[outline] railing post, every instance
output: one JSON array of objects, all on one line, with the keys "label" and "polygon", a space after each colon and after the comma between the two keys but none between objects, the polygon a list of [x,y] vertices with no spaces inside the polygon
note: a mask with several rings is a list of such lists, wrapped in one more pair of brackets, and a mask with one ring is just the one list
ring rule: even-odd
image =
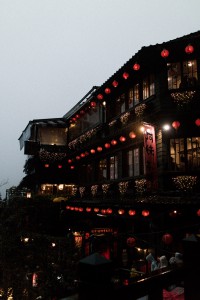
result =
[{"label": "railing post", "polygon": [[199,278],[200,274],[200,238],[196,235],[191,235],[183,240],[183,249],[184,271],[184,284],[185,300],[195,300],[200,299],[200,282]]}]

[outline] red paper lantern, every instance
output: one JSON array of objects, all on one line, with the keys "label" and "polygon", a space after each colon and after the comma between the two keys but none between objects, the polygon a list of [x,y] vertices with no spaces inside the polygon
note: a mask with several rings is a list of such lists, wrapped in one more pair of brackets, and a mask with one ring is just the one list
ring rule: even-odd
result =
[{"label": "red paper lantern", "polygon": [[193,46],[189,44],[189,45],[185,47],[185,52],[188,54],[190,54],[194,52],[194,47]]},{"label": "red paper lantern", "polygon": [[85,113],[84,109],[83,111],[82,109],[80,112],[81,115],[84,115]]},{"label": "red paper lantern", "polygon": [[73,165],[69,167],[71,168],[69,169],[74,170],[75,167]]},{"label": "red paper lantern", "polygon": [[96,150],[95,152],[95,149],[92,149],[90,150],[91,154],[95,154]]},{"label": "red paper lantern", "polygon": [[133,68],[136,72],[137,71],[140,69],[140,65],[137,63],[136,62],[133,66]]},{"label": "red paper lantern", "polygon": [[150,214],[149,210],[143,210],[142,212],[142,216],[146,217],[150,215]]},{"label": "red paper lantern", "polygon": [[92,108],[96,107],[96,103],[97,102],[93,101],[89,104],[91,104],[91,107],[94,107]]},{"label": "red paper lantern", "polygon": [[76,159],[79,160],[80,160],[80,156],[76,156]]},{"label": "red paper lantern", "polygon": [[71,164],[72,162],[72,160],[70,159],[68,159],[68,163]]},{"label": "red paper lantern", "polygon": [[102,151],[102,147],[98,146],[100,147],[97,147],[97,151],[100,152]]},{"label": "red paper lantern", "polygon": [[94,208],[94,212],[96,213],[99,212],[99,208]]},{"label": "red paper lantern", "polygon": [[81,207],[79,207],[79,211],[82,212],[83,212],[83,208]]},{"label": "red paper lantern", "polygon": [[106,143],[105,146],[105,148],[108,148],[106,149],[110,148],[110,144],[108,143]]},{"label": "red paper lantern", "polygon": [[133,131],[129,133],[129,137],[132,139],[136,138],[136,135]]},{"label": "red paper lantern", "polygon": [[108,208],[107,211],[108,214],[112,214],[112,209],[110,208]]},{"label": "red paper lantern", "polygon": [[127,238],[127,245],[130,247],[134,247],[136,242],[136,239],[134,237],[131,237]]},{"label": "red paper lantern", "polygon": [[123,136],[120,136],[119,140],[121,141],[119,142],[125,142],[126,140],[127,139]]},{"label": "red paper lantern", "polygon": [[112,83],[113,87],[115,87],[115,89],[118,85],[118,83],[115,79]]},{"label": "red paper lantern", "polygon": [[172,123],[172,127],[177,130],[180,126],[180,122],[179,121],[175,121]]},{"label": "red paper lantern", "polygon": [[79,119],[80,117],[80,115],[78,114],[76,114],[76,119]]},{"label": "red paper lantern", "polygon": [[123,78],[126,79],[128,79],[129,75],[127,72],[124,72],[123,74]]},{"label": "red paper lantern", "polygon": [[125,210],[123,209],[119,209],[118,212],[119,215],[123,215],[125,212]]},{"label": "red paper lantern", "polygon": [[101,213],[104,214],[106,214],[106,209],[101,209]]},{"label": "red paper lantern", "polygon": [[164,58],[168,57],[169,55],[169,51],[167,49],[163,49],[161,52],[161,56]]},{"label": "red paper lantern", "polygon": [[45,168],[49,168],[49,164],[45,164],[44,166]]},{"label": "red paper lantern", "polygon": [[87,207],[86,210],[86,212],[91,212],[91,207]]},{"label": "red paper lantern", "polygon": [[162,238],[162,242],[167,245],[171,244],[173,240],[173,238],[171,234],[167,233],[163,235]]},{"label": "red paper lantern", "polygon": [[105,91],[106,94],[110,94],[111,93],[111,89],[110,88],[106,88]]},{"label": "red paper lantern", "polygon": [[98,94],[97,97],[98,100],[102,100],[103,99],[103,95],[102,94]]},{"label": "red paper lantern", "polygon": [[195,123],[199,128],[200,124],[200,119],[198,119],[200,118],[196,119]]},{"label": "red paper lantern", "polygon": [[198,209],[197,212],[197,216],[200,217],[200,209]]},{"label": "red paper lantern", "polygon": [[133,216],[137,213],[135,212],[137,211],[133,210],[130,209],[128,213],[129,213],[130,216]]},{"label": "red paper lantern", "polygon": [[117,143],[117,141],[113,139],[111,142],[111,143],[114,147]]},{"label": "red paper lantern", "polygon": [[85,153],[81,153],[81,156],[82,158],[85,157]]},{"label": "red paper lantern", "polygon": [[62,167],[62,165],[58,165],[58,168],[61,169]]}]

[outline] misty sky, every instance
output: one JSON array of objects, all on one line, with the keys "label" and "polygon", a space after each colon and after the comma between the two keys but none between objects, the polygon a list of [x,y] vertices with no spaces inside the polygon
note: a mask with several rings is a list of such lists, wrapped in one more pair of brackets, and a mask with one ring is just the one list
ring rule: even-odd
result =
[{"label": "misty sky", "polygon": [[100,85],[112,75],[142,47],[160,43],[200,30],[200,0],[68,0],[0,0],[0,135],[1,139],[0,166],[0,183],[8,179],[8,183],[1,188],[0,192],[3,198],[5,197],[5,189],[19,184],[24,175],[23,168],[26,157],[20,149],[18,139],[24,129],[30,120],[42,118],[61,117],[70,109],[95,85]]}]

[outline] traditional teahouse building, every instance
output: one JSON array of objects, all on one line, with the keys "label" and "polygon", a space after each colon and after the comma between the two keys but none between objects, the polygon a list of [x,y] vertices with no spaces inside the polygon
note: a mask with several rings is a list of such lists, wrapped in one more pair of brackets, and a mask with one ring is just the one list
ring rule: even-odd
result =
[{"label": "traditional teahouse building", "polygon": [[29,122],[19,139],[21,147],[27,156],[24,168],[26,175],[20,185],[29,188],[33,194],[50,194],[56,197],[61,196],[67,200],[66,209],[70,212],[78,214],[87,213],[91,216],[102,215],[132,218],[151,217],[160,215],[163,223],[166,215],[171,217],[173,227],[175,217],[181,219],[186,224],[200,216],[200,190],[199,185],[200,171],[200,31],[159,44],[141,48],[137,53],[99,87],[94,87],[69,111],[62,118],[42,119],[36,119]]}]

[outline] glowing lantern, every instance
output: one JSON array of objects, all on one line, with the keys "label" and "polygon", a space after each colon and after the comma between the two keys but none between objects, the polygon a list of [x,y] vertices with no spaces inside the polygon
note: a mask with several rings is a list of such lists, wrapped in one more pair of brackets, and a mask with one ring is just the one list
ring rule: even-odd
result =
[{"label": "glowing lantern", "polygon": [[94,212],[96,213],[99,212],[99,208],[94,208]]},{"label": "glowing lantern", "polygon": [[69,167],[71,168],[69,169],[74,170],[75,167],[73,165]]},{"label": "glowing lantern", "polygon": [[140,65],[137,63],[136,62],[133,66],[133,68],[136,72],[137,71],[140,69]]},{"label": "glowing lantern", "polygon": [[129,133],[129,137],[132,139],[136,138],[136,135],[133,131]]},{"label": "glowing lantern", "polygon": [[98,146],[97,149],[98,152],[101,152],[102,151],[102,147]]},{"label": "glowing lantern", "polygon": [[103,99],[103,95],[102,94],[98,94],[97,97],[98,100],[102,100]]},{"label": "glowing lantern", "polygon": [[117,141],[113,139],[111,142],[111,143],[113,146],[117,144]]},{"label": "glowing lantern", "polygon": [[68,159],[68,163],[71,164],[72,162],[72,160],[70,159]]},{"label": "glowing lantern", "polygon": [[200,124],[200,119],[196,119],[195,123],[199,128]]},{"label": "glowing lantern", "polygon": [[79,160],[80,160],[80,156],[76,156],[76,159]]},{"label": "glowing lantern", "polygon": [[127,139],[123,136],[120,136],[119,140],[121,141],[119,142],[125,142],[126,140]]},{"label": "glowing lantern", "polygon": [[32,287],[37,287],[38,285],[38,275],[35,273],[33,273],[32,278]]},{"label": "glowing lantern", "polygon": [[111,93],[111,89],[110,88],[106,88],[105,91],[106,94],[110,94]]},{"label": "glowing lantern", "polygon": [[62,167],[62,165],[58,165],[58,168],[61,169]]},{"label": "glowing lantern", "polygon": [[81,153],[81,156],[82,158],[85,157],[85,153]]},{"label": "glowing lantern", "polygon": [[167,233],[163,235],[162,238],[162,242],[167,245],[171,244],[173,240],[173,238],[171,234]]},{"label": "glowing lantern", "polygon": [[96,103],[97,102],[93,101],[90,103],[91,107],[94,107],[92,108],[96,107]]},{"label": "glowing lantern", "polygon": [[79,207],[79,212],[83,212],[83,208],[81,207]]},{"label": "glowing lantern", "polygon": [[80,118],[80,115],[78,114],[76,114],[76,119]]},{"label": "glowing lantern", "polygon": [[89,152],[85,151],[85,155],[88,156],[89,154]]},{"label": "glowing lantern", "polygon": [[45,164],[44,166],[45,168],[49,168],[49,164]]},{"label": "glowing lantern", "polygon": [[108,208],[107,211],[108,214],[112,214],[112,209],[110,208]]},{"label": "glowing lantern", "polygon": [[106,209],[102,209],[101,212],[102,214],[106,214]]},{"label": "glowing lantern", "polygon": [[90,150],[91,154],[95,154],[96,150],[95,152],[95,149],[92,149]]},{"label": "glowing lantern", "polygon": [[87,207],[86,210],[86,212],[91,212],[91,207]]},{"label": "glowing lantern", "polygon": [[180,122],[179,121],[175,121],[172,123],[172,127],[177,130],[180,126]]},{"label": "glowing lantern", "polygon": [[127,72],[124,72],[123,74],[123,78],[126,79],[128,79],[129,75]]},{"label": "glowing lantern", "polygon": [[185,52],[188,54],[190,54],[194,52],[194,47],[193,46],[189,44],[189,45],[185,47]]},{"label": "glowing lantern", "polygon": [[123,215],[125,213],[124,209],[119,209],[118,212],[119,215]]},{"label": "glowing lantern", "polygon": [[198,217],[200,217],[200,209],[198,209],[197,214]]},{"label": "glowing lantern", "polygon": [[113,87],[115,87],[115,89],[118,85],[118,83],[115,79],[112,83]]},{"label": "glowing lantern", "polygon": [[142,212],[142,216],[146,217],[150,215],[150,214],[149,210],[143,210]]},{"label": "glowing lantern", "polygon": [[133,216],[137,213],[135,212],[137,211],[133,210],[130,209],[128,213],[129,213],[130,216]]},{"label": "glowing lantern", "polygon": [[169,55],[169,51],[167,49],[163,49],[161,52],[161,56],[164,58],[168,57]]},{"label": "glowing lantern", "polygon": [[130,247],[134,247],[135,245],[136,239],[134,237],[131,237],[127,238],[127,245]]},{"label": "glowing lantern", "polygon": [[108,143],[106,143],[105,146],[105,148],[108,148],[106,149],[110,148],[110,144]]},{"label": "glowing lantern", "polygon": [[76,118],[74,117],[72,119],[74,123],[76,120]]},{"label": "glowing lantern", "polygon": [[70,207],[70,210],[73,211],[74,211],[74,207]]}]

